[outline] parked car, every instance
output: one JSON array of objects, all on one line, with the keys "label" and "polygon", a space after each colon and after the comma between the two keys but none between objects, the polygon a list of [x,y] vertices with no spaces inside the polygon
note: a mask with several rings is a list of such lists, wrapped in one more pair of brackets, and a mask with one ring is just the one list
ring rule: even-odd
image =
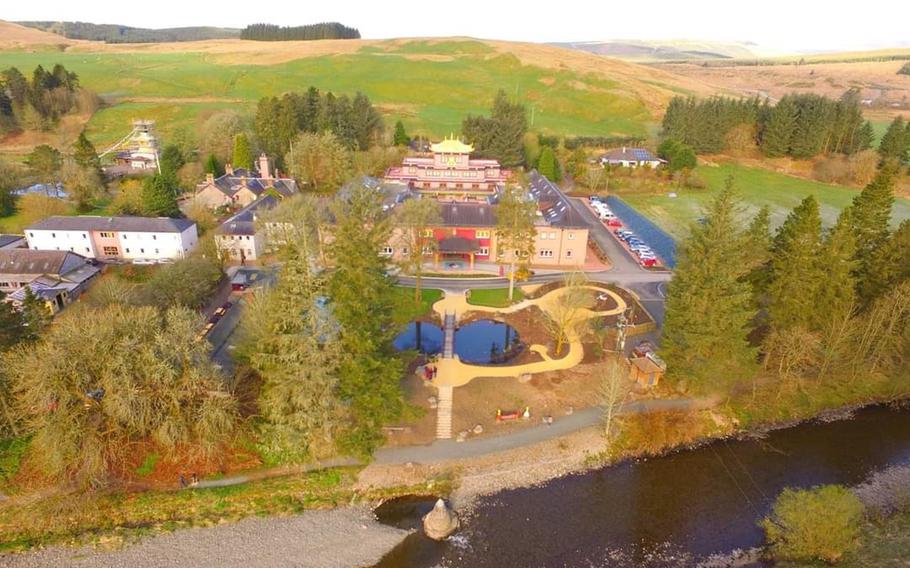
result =
[{"label": "parked car", "polygon": [[156,261],[152,259],[134,259],[133,261],[132,259],[132,264],[137,265],[152,265],[156,264]]},{"label": "parked car", "polygon": [[652,257],[653,258],[644,258],[640,260],[641,265],[645,267],[652,267],[656,265],[657,263],[657,259]]},{"label": "parked car", "polygon": [[174,264],[174,259],[168,258],[162,258],[157,260],[157,264]]},{"label": "parked car", "polygon": [[610,227],[622,227],[622,223],[618,218],[614,217],[611,218],[607,220],[607,225]]}]

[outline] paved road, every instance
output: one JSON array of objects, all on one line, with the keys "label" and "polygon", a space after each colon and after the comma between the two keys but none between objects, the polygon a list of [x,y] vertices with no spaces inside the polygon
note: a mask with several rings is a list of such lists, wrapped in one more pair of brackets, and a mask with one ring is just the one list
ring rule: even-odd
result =
[{"label": "paved road", "polygon": [[[429,463],[482,456],[538,443],[569,434],[597,424],[601,419],[603,412],[600,407],[592,407],[574,412],[572,415],[557,418],[552,425],[539,425],[499,436],[475,438],[460,443],[453,440],[437,440],[428,445],[421,446],[387,447],[379,449],[374,456],[374,462],[380,464]],[[710,406],[710,402],[691,399],[663,399],[631,402],[623,407],[623,413],[643,413],[664,410],[676,410],[706,408]]]}]

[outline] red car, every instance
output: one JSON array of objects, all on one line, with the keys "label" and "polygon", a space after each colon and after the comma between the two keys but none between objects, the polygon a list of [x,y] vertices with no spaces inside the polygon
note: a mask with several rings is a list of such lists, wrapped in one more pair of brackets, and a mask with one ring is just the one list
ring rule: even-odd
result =
[{"label": "red car", "polygon": [[622,227],[622,223],[619,219],[614,217],[614,218],[609,219],[607,222],[607,226],[610,227]]},{"label": "red car", "polygon": [[647,259],[642,259],[640,262],[642,266],[647,267],[652,267],[656,265],[657,261],[655,258],[645,258]]}]

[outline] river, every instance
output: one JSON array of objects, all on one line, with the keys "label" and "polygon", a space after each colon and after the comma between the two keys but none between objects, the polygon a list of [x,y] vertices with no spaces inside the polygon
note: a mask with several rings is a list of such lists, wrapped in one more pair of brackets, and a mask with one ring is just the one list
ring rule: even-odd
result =
[{"label": "river", "polygon": [[[543,486],[504,491],[478,500],[456,536],[438,544],[417,533],[410,536],[382,559],[377,568],[415,568],[433,566],[472,567],[689,566],[710,555],[762,545],[764,535],[756,522],[767,514],[775,497],[784,487],[809,487],[826,483],[857,484],[874,471],[893,465],[910,463],[910,410],[873,407],[858,411],[852,419],[829,422],[814,421],[772,432],[762,439],[723,440],[658,458],[630,462],[553,480]],[[417,500],[408,515],[379,515],[380,520],[401,526],[416,526],[417,519],[432,503]]]}]

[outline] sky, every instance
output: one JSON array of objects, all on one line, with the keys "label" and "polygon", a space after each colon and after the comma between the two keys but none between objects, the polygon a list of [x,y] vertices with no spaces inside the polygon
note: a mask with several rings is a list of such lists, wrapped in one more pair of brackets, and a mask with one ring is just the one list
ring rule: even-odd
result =
[{"label": "sky", "polygon": [[561,0],[557,2],[506,2],[502,0],[340,0],[320,1],[288,0],[222,0],[218,2],[199,0],[155,0],[137,3],[120,0],[3,0],[0,4],[0,19],[12,21],[25,20],[82,21],[157,28],[203,25],[238,27],[261,22],[290,26],[334,20],[359,29],[364,38],[467,36],[482,38],[538,42],[590,41],[616,39],[665,40],[676,39],[753,42],[771,52],[851,50],[890,47],[910,47],[910,0],[868,0],[860,3],[843,0],[764,0],[760,2],[736,0],[653,0],[639,1],[595,0]]}]

